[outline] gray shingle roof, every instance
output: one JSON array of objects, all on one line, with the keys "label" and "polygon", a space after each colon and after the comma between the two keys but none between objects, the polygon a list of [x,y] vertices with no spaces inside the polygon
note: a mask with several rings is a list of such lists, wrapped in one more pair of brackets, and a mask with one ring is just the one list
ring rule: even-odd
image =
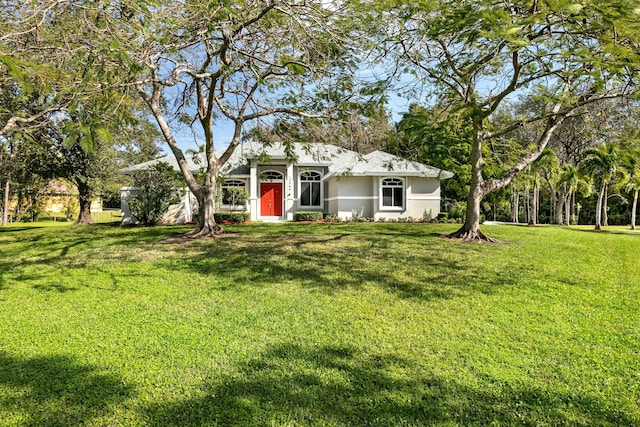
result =
[{"label": "gray shingle roof", "polygon": [[[353,151],[332,145],[317,143],[294,143],[289,145],[281,143],[266,145],[252,141],[239,145],[222,171],[222,175],[245,175],[249,173],[248,160],[256,159],[265,162],[291,159],[296,164],[302,166],[322,165],[328,167],[328,174],[324,177],[349,175],[360,176],[420,176],[447,179],[452,177],[453,173],[420,163],[406,160],[382,151],[375,151],[366,155],[362,155]],[[178,165],[174,156],[166,156],[158,159],[138,164],[120,171],[125,174],[146,169],[159,162],[166,162],[178,171]],[[201,152],[192,156],[186,156],[190,169],[194,172],[200,171],[204,164],[204,156]]]}]

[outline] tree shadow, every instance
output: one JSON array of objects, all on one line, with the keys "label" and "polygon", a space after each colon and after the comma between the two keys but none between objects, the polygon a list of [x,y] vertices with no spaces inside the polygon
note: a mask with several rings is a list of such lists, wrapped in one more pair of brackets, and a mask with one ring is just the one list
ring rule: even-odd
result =
[{"label": "tree shadow", "polygon": [[32,358],[21,358],[0,351],[0,415],[4,412],[8,422],[15,416],[16,425],[33,426],[54,426],[91,424],[93,420],[112,414],[115,405],[120,404],[133,395],[132,388],[124,385],[122,379],[115,376],[99,373],[96,367],[80,364],[66,356],[43,356]]},{"label": "tree shadow", "polygon": [[577,392],[567,395],[548,389],[534,389],[506,384],[486,378],[464,384],[417,367],[410,361],[391,355],[364,353],[345,346],[317,347],[287,343],[274,345],[261,354],[239,366],[235,373],[211,378],[202,388],[198,396],[180,401],[150,405],[145,414],[150,426],[183,425],[223,425],[227,426],[280,425],[409,426],[441,424],[470,425],[633,425],[638,421],[613,408],[609,408],[597,399]]},{"label": "tree shadow", "polygon": [[218,240],[211,244],[189,246],[190,258],[168,260],[170,270],[194,272],[225,280],[210,280],[211,285],[221,290],[245,286],[261,287],[275,283],[296,282],[303,286],[322,290],[330,294],[343,290],[374,286],[379,287],[400,297],[427,300],[462,296],[477,292],[492,294],[500,287],[518,284],[518,279],[529,266],[503,263],[499,272],[481,269],[482,257],[494,250],[487,245],[459,245],[445,239],[437,239],[428,232],[415,231],[400,234],[386,228],[377,233],[367,232],[359,233],[349,229],[340,229],[323,234],[283,233],[242,235]]},{"label": "tree shadow", "polygon": [[[9,233],[2,235],[4,241],[0,243],[0,290],[6,289],[8,280],[26,282],[50,279],[50,268],[54,266],[75,269],[86,268],[92,264],[118,257],[121,252],[138,253],[145,244],[154,243],[170,234],[179,234],[181,230],[168,230],[162,227],[138,229],[133,233],[124,233],[109,225],[91,225],[89,226],[79,226],[67,229],[62,232],[55,233],[49,228],[30,227],[25,229],[32,233],[23,233],[20,228],[18,233]],[[39,283],[35,289],[46,290],[67,291],[78,289],[77,287],[62,285],[58,283]],[[127,255],[120,257],[123,262],[127,260]],[[3,247],[4,242],[10,243]],[[39,265],[46,268],[40,269]],[[17,231],[14,229],[6,231]]]}]

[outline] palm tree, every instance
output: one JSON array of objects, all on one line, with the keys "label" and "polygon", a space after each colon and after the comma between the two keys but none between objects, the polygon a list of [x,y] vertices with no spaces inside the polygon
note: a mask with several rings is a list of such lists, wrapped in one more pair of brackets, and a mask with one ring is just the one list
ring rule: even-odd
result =
[{"label": "palm tree", "polygon": [[637,204],[640,191],[640,149],[635,149],[626,157],[626,166],[629,176],[625,183],[624,189],[633,193],[633,200],[631,214],[631,230],[636,230],[636,216]]},{"label": "palm tree", "polygon": [[[566,184],[565,204],[566,220],[566,224],[570,226],[572,216],[575,216],[575,197],[577,193],[587,194],[591,194],[592,190],[591,179],[581,173],[580,169],[569,164],[565,164],[563,167],[563,171],[560,180]],[[577,216],[575,219],[577,224]]]},{"label": "palm tree", "polygon": [[582,169],[589,173],[592,177],[600,179],[600,188],[598,192],[598,196],[596,208],[596,219],[595,230],[601,230],[602,226],[602,219],[603,203],[609,185],[614,179],[618,175],[623,171],[622,160],[619,149],[617,145],[605,143],[601,146],[586,151],[586,156],[581,163]]}]

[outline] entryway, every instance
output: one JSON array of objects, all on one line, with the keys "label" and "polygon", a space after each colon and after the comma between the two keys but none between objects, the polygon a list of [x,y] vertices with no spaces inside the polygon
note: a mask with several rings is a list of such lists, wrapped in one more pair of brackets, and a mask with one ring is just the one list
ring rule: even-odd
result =
[{"label": "entryway", "polygon": [[262,217],[281,217],[283,212],[282,183],[280,182],[262,182],[260,185],[260,213]]}]

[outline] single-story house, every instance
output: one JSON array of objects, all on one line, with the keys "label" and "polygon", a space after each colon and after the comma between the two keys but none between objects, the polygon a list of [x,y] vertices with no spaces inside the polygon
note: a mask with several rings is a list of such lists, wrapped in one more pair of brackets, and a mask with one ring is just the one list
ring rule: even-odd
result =
[{"label": "single-story house", "polygon": [[[232,209],[248,211],[252,221],[293,220],[296,212],[318,211],[345,219],[357,213],[365,217],[393,219],[403,217],[421,218],[425,214],[436,216],[440,211],[440,181],[454,176],[451,172],[408,160],[380,151],[375,151],[365,155],[333,145],[316,143],[311,144],[295,143],[289,146],[280,143],[270,145],[254,142],[245,142],[237,147],[234,153],[221,172],[224,181],[222,185],[223,195],[226,188],[237,187],[245,189],[249,195],[246,205],[240,207],[226,206],[224,196],[218,210],[227,211]],[[192,210],[196,199],[186,190],[182,202],[172,207],[165,219],[168,224],[192,221]],[[122,211],[124,224],[136,221],[129,212],[127,201],[135,192],[135,188],[122,188]],[[165,162],[178,169],[177,162],[172,155],[121,170],[125,174],[144,169],[158,162]],[[203,163],[199,154],[188,160],[193,171],[201,170]]]}]

